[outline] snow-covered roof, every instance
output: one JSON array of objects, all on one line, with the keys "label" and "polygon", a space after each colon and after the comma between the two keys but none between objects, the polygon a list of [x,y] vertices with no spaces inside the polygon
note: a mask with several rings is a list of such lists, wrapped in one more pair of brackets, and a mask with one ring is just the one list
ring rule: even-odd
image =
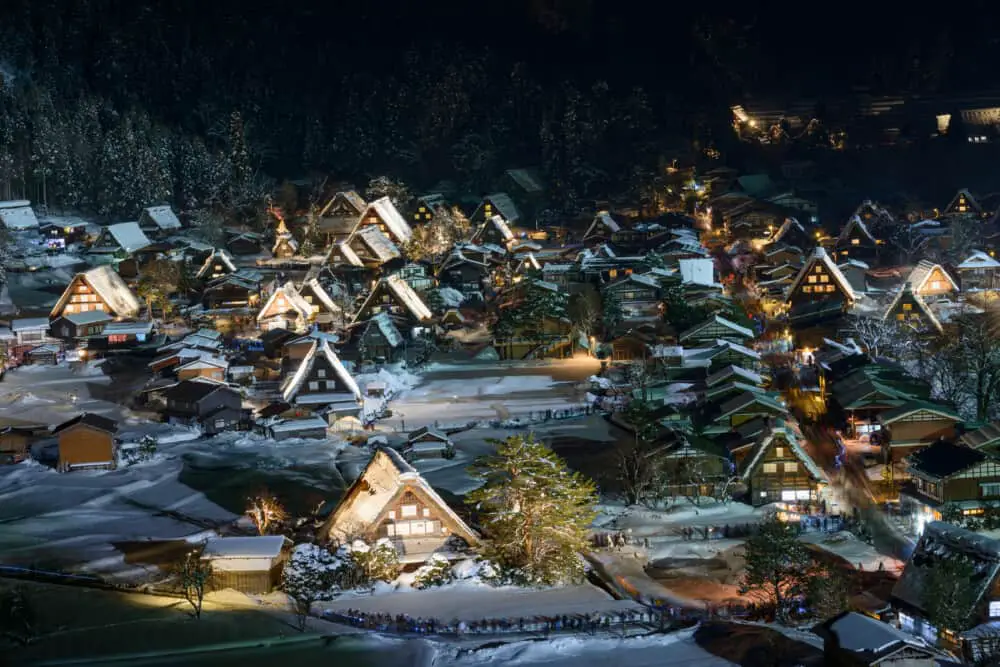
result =
[{"label": "snow-covered roof", "polygon": [[884,320],[889,319],[896,309],[900,301],[906,296],[912,299],[920,310],[930,321],[934,328],[940,332],[943,328],[941,323],[933,311],[919,294],[913,291],[909,284],[905,284],[898,292],[884,313],[882,319]]},{"label": "snow-covered roof", "polygon": [[77,274],[64,291],[51,312],[52,317],[58,316],[62,311],[72,296],[76,283],[82,280],[101,300],[116,317],[134,317],[138,315],[141,309],[141,304],[118,273],[108,265],[102,265],[84,272]]},{"label": "snow-covered roof", "polygon": [[710,258],[686,258],[678,260],[678,263],[683,283],[707,286],[712,286],[716,285],[714,278],[714,261]]},{"label": "snow-covered roof", "polygon": [[92,310],[83,312],[69,313],[62,316],[77,326],[109,321],[113,319],[113,316],[102,310]]},{"label": "snow-covered roof", "polygon": [[343,386],[360,401],[361,392],[356,382],[331,347],[328,341],[316,339],[313,343],[294,374],[290,376],[282,389],[282,397],[285,402],[291,402],[297,395],[306,379],[309,375],[316,360],[320,356],[326,359]]},{"label": "snow-covered roof", "polygon": [[[269,312],[272,304],[276,302],[279,297],[283,298],[288,308],[293,310],[299,314],[302,318],[307,319],[312,313],[311,305],[302,297],[292,281],[287,281],[286,283],[273,292],[267,301],[261,308],[257,316],[257,321],[260,322],[275,315]],[[289,312],[287,309],[282,312]]]},{"label": "snow-covered roof", "polygon": [[228,251],[220,248],[215,248],[207,258],[195,276],[200,279],[207,275],[212,275],[214,265],[219,264],[225,267],[229,273],[235,273],[237,269]]},{"label": "snow-covered roof", "polygon": [[524,270],[526,267],[532,270],[539,270],[542,268],[540,264],[534,254],[529,252],[523,258],[519,266],[519,269]]},{"label": "snow-covered roof", "polygon": [[962,188],[956,193],[944,210],[946,211],[952,211],[957,205],[960,199],[964,198],[965,202],[972,211],[969,212],[981,212],[983,209],[974,196],[968,189]]},{"label": "snow-covered roof", "polygon": [[280,555],[286,541],[284,536],[269,536],[237,537],[225,537],[211,538],[206,541],[202,554],[202,558],[220,559],[225,558],[275,558]]},{"label": "snow-covered roof", "polygon": [[770,240],[773,243],[779,243],[787,234],[796,229],[804,234],[805,230],[801,223],[795,217],[789,217],[784,220],[782,224]]},{"label": "snow-covered roof", "polygon": [[325,216],[335,203],[341,200],[345,201],[354,210],[356,214],[362,213],[365,209],[367,204],[363,198],[354,190],[349,190],[345,191],[337,191],[320,212],[320,216]]},{"label": "snow-covered roof", "polygon": [[326,429],[328,425],[322,418],[316,417],[311,417],[302,419],[287,419],[270,424],[268,427],[271,431],[278,432],[290,432],[307,430]]},{"label": "snow-covered roof", "polygon": [[104,229],[111,236],[115,243],[128,253],[135,252],[151,245],[151,242],[142,230],[137,222],[124,222],[111,225]]},{"label": "snow-covered roof", "polygon": [[181,228],[181,223],[169,205],[148,207],[144,209],[144,215],[161,230],[172,230]]},{"label": "snow-covered roof", "polygon": [[500,233],[502,240],[506,242],[514,240],[514,235],[507,223],[500,215],[492,215],[484,224],[484,230],[488,225],[493,227]]},{"label": "snow-covered roof", "polygon": [[0,221],[6,229],[15,230],[24,230],[37,228],[39,224],[34,212],[28,200],[13,200],[0,202]]},{"label": "snow-covered roof", "polygon": [[851,611],[831,621],[827,627],[837,638],[839,647],[844,650],[863,652],[880,653],[896,644],[904,644],[924,648],[928,648],[926,643],[922,639],[898,629],[893,626],[864,614]]},{"label": "snow-covered roof", "polygon": [[799,440],[799,435],[794,428],[779,420],[777,424],[765,429],[758,438],[753,456],[743,471],[743,478],[748,479],[753,472],[776,437],[785,441],[798,459],[817,482],[825,483],[828,481],[826,475],[816,464],[800,445]]},{"label": "snow-covered roof", "polygon": [[275,239],[275,241],[272,247],[272,254],[275,254],[276,252],[282,244],[287,244],[293,252],[297,252],[299,247],[298,241],[292,237],[291,233],[287,232],[282,233],[278,233]]},{"label": "snow-covered roof", "polygon": [[763,378],[759,374],[736,365],[729,365],[706,377],[705,382],[706,386],[710,387],[723,381],[733,376],[741,378],[753,385],[759,385],[763,384]]},{"label": "snow-covered roof", "polygon": [[862,261],[855,259],[850,258],[838,265],[841,268],[848,266],[850,266],[866,270],[870,269],[870,266],[866,263]]},{"label": "snow-covered roof", "polygon": [[856,299],[857,295],[849,282],[823,247],[818,246],[814,249],[812,257],[806,262],[805,262],[796,277],[792,282],[787,291],[787,294],[791,294],[805,279],[805,277],[813,268],[818,263],[822,263],[827,271],[845,294],[851,299]]},{"label": "snow-covered roof", "polygon": [[471,543],[478,542],[478,536],[454,511],[426,481],[413,466],[406,462],[398,452],[388,447],[378,446],[363,472],[347,491],[321,531],[326,536],[340,536],[356,534],[369,530],[386,511],[391,501],[407,488],[421,495],[439,511],[451,531]]},{"label": "snow-covered roof", "polygon": [[399,249],[387,235],[383,233],[379,227],[373,225],[369,225],[361,228],[355,235],[368,247],[379,262],[384,263],[401,256]]},{"label": "snow-covered roof", "polygon": [[106,336],[115,335],[131,335],[148,334],[152,332],[153,324],[151,321],[128,321],[124,322],[112,322],[105,326],[102,334]]},{"label": "snow-covered roof", "polygon": [[718,325],[730,330],[735,334],[746,339],[751,339],[755,337],[754,332],[723,317],[716,312],[711,317],[680,334],[679,339],[682,341],[703,330],[714,325]]},{"label": "snow-covered roof", "polygon": [[427,320],[432,318],[432,314],[430,310],[419,296],[405,280],[397,274],[393,274],[383,279],[383,281],[387,287],[400,302],[417,319],[421,321]]},{"label": "snow-covered roof", "polygon": [[333,244],[328,253],[325,261],[330,264],[330,258],[335,251],[339,253],[347,262],[350,266],[359,267],[363,267],[364,263],[350,246],[348,241],[344,241]]},{"label": "snow-covered roof", "polygon": [[318,279],[314,277],[306,280],[300,289],[300,293],[306,288],[310,289],[315,296],[321,303],[325,309],[333,313],[339,312],[342,310],[333,300],[331,296]]},{"label": "snow-covered roof", "polygon": [[176,371],[214,368],[225,369],[229,367],[228,361],[222,358],[217,357],[200,357],[177,366]]},{"label": "snow-covered roof", "polygon": [[955,291],[959,289],[957,284],[947,271],[939,264],[926,260],[921,260],[913,269],[910,273],[907,279],[907,284],[915,293],[919,293],[925,286],[930,277],[937,269],[944,276]]},{"label": "snow-covered roof", "polygon": [[375,315],[371,320],[379,329],[391,347],[397,347],[403,342],[403,338],[401,334],[386,312],[382,312]]},{"label": "snow-covered roof", "polygon": [[1000,262],[983,251],[975,250],[955,268],[962,269],[993,268],[1000,267]]},{"label": "snow-covered roof", "polygon": [[499,192],[490,194],[485,197],[480,205],[481,208],[487,201],[492,204],[494,211],[503,217],[506,222],[511,223],[516,222],[520,217],[520,212],[512,199],[508,194]]},{"label": "snow-covered roof", "polygon": [[385,225],[393,236],[395,242],[406,243],[412,238],[412,230],[408,224],[390,199],[386,196],[369,203],[365,211],[360,218],[362,222],[373,210]]},{"label": "snow-covered roof", "polygon": [[536,193],[544,191],[544,186],[539,177],[537,170],[533,168],[516,168],[506,170],[506,174],[518,185],[527,192],[532,193]]},{"label": "snow-covered roof", "polygon": [[850,218],[838,237],[837,243],[847,242],[850,237],[851,230],[856,227],[860,232],[874,244],[876,240],[869,230],[860,216],[855,215]]}]

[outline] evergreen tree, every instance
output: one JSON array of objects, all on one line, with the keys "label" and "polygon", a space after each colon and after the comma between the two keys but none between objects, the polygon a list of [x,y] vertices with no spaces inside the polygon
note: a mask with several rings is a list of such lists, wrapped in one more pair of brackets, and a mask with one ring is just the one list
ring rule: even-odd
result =
[{"label": "evergreen tree", "polygon": [[490,441],[497,447],[496,455],[479,460],[471,471],[484,485],[468,495],[467,502],[476,512],[489,542],[486,548],[486,558],[498,564],[514,580],[547,585],[582,580],[583,566],[580,553],[588,548],[588,532],[597,499],[595,485],[578,473],[569,470],[564,461],[546,446],[529,436],[510,436],[504,441]]},{"label": "evergreen tree", "polygon": [[705,320],[711,314],[709,310],[703,307],[691,305],[682,286],[676,285],[668,288],[663,296],[664,318],[674,329],[678,334]]},{"label": "evergreen tree", "polygon": [[138,295],[146,301],[147,309],[151,314],[154,306],[158,306],[163,312],[165,318],[173,308],[170,299],[178,290],[181,273],[180,264],[166,259],[154,259],[143,267],[136,289]]},{"label": "evergreen tree", "polygon": [[773,605],[778,619],[783,621],[789,613],[789,600],[802,593],[810,563],[810,557],[803,543],[798,540],[794,527],[780,520],[776,515],[772,514],[759,525],[758,531],[746,541],[744,555],[746,563],[740,594],[751,592],[760,595],[768,604]]},{"label": "evergreen tree", "polygon": [[807,582],[806,593],[807,607],[816,618],[823,620],[831,618],[850,608],[850,589],[848,580],[844,573],[841,569],[824,565],[813,569]]},{"label": "evergreen tree", "polygon": [[324,547],[312,544],[300,544],[295,547],[282,572],[282,588],[294,601],[299,630],[304,632],[312,604],[317,601],[328,598],[332,590],[336,589],[340,581],[340,573],[344,566],[344,561]]},{"label": "evergreen tree", "polygon": [[963,555],[948,554],[943,557],[935,560],[924,567],[924,584],[921,592],[922,600],[928,614],[928,619],[938,630],[947,630],[958,633],[968,629],[972,621],[972,614],[977,598],[977,592],[975,580],[976,572],[974,565]]},{"label": "evergreen tree", "polygon": [[540,339],[543,334],[546,320],[559,319],[566,317],[567,301],[566,294],[557,289],[551,289],[548,285],[536,280],[527,280],[521,283],[521,293],[516,302],[500,311],[496,329],[499,336],[507,337],[516,332],[529,339]]},{"label": "evergreen tree", "polygon": [[606,294],[603,303],[603,311],[602,322],[604,329],[605,339],[609,339],[615,329],[622,320],[624,315],[619,299],[614,294]]}]

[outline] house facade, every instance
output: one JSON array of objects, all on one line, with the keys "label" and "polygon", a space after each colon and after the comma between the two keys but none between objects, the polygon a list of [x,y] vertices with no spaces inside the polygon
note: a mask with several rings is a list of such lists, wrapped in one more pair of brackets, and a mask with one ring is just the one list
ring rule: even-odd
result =
[{"label": "house facade", "polygon": [[412,230],[409,225],[392,202],[388,197],[383,197],[368,204],[358,219],[354,232],[356,234],[366,227],[375,227],[394,244],[403,245],[409,242],[412,237]]},{"label": "house facade", "polygon": [[976,516],[985,512],[985,508],[1000,503],[1000,461],[979,450],[942,440],[910,455],[904,460],[909,479],[900,490],[902,507],[919,525],[930,520],[938,520],[945,508],[954,507],[966,515]]},{"label": "house facade", "polygon": [[748,488],[752,505],[759,506],[779,501],[798,503],[816,503],[821,499],[822,491],[828,482],[826,476],[800,445],[799,434],[788,425],[780,424],[766,429],[759,438],[753,452],[744,462],[741,475]]},{"label": "house facade", "polygon": [[55,319],[61,316],[94,311],[100,311],[108,314],[114,319],[138,317],[141,307],[140,302],[117,272],[109,266],[103,265],[75,275],[51,311],[50,318]]},{"label": "house facade", "polygon": [[162,413],[169,423],[200,426],[206,434],[211,435],[240,427],[242,417],[242,401],[239,392],[225,385],[191,380],[184,380],[164,391],[163,396],[166,403]]},{"label": "house facade", "polygon": [[100,468],[111,469],[116,468],[116,455],[117,451],[115,437],[118,427],[117,423],[113,420],[90,413],[84,413],[55,427],[52,433],[58,437],[58,470],[63,473],[76,469]]},{"label": "house facade", "polygon": [[955,267],[957,273],[962,291],[1000,290],[1000,262],[986,252],[976,250]]},{"label": "house facade", "polygon": [[387,537],[398,550],[401,563],[420,563],[435,553],[450,559],[460,557],[479,544],[481,538],[447,504],[413,467],[396,451],[386,447],[379,447],[358,479],[353,483],[320,531],[320,539],[341,544],[360,537],[370,542]]},{"label": "house facade", "polygon": [[952,409],[942,405],[923,401],[909,401],[900,406],[886,411],[879,414],[877,420],[880,427],[878,438],[881,443],[883,456],[887,460],[899,461],[922,448],[926,447],[941,439],[950,440],[956,438],[956,427],[961,421],[961,417]]}]

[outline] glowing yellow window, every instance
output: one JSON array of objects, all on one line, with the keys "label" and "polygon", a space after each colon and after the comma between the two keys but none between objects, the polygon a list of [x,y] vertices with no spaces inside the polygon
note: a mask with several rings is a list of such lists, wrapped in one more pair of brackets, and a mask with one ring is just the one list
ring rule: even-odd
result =
[{"label": "glowing yellow window", "polygon": [[855,246],[859,245],[860,243],[860,239],[855,238],[851,240],[851,244]]},{"label": "glowing yellow window", "polygon": [[820,278],[820,282],[823,283],[828,283],[829,281],[829,276],[827,275],[821,275]]},{"label": "glowing yellow window", "polygon": [[834,292],[835,290],[835,286],[832,284],[830,284],[826,286],[826,291],[829,292]]},{"label": "glowing yellow window", "polygon": [[617,277],[618,272],[617,269],[612,269],[609,271],[609,275],[612,279],[613,278]]},{"label": "glowing yellow window", "polygon": [[822,266],[818,265],[816,265],[814,272],[817,273],[822,273]]},{"label": "glowing yellow window", "polygon": [[817,276],[813,275],[811,275],[807,277],[807,279],[808,283],[812,284],[817,282]]},{"label": "glowing yellow window", "polygon": [[803,287],[803,292],[806,293],[811,293],[812,291],[812,287],[808,285],[807,285]]},{"label": "glowing yellow window", "polygon": [[421,213],[425,213],[426,212],[426,208],[423,206],[422,205],[419,209],[420,214]]},{"label": "glowing yellow window", "polygon": [[904,303],[903,306],[903,310],[906,311],[911,311],[912,309],[912,304],[910,303]]},{"label": "glowing yellow window", "polygon": [[432,214],[428,213],[426,214],[425,215],[425,219],[429,220],[432,218]]},{"label": "glowing yellow window", "polygon": [[899,313],[898,315],[897,313],[896,319],[899,321],[903,321],[905,318],[905,314],[903,313]]}]

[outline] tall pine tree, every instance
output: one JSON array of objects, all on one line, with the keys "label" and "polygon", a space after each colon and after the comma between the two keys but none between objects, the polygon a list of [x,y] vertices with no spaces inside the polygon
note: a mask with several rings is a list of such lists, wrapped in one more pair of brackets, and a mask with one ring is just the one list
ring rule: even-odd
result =
[{"label": "tall pine tree", "polygon": [[595,515],[596,491],[593,482],[568,469],[565,462],[549,448],[530,435],[510,437],[502,441],[491,441],[497,448],[496,455],[482,459],[471,469],[484,486],[469,494],[467,501],[476,512],[489,543],[484,554],[499,565],[512,579],[524,583],[549,585],[582,579],[584,572],[580,553],[588,548],[588,529]]},{"label": "tall pine tree", "polygon": [[746,563],[741,593],[755,593],[762,597],[766,603],[772,605],[779,620],[786,619],[789,611],[789,601],[803,591],[811,560],[804,544],[798,540],[795,529],[773,514],[759,525],[759,530],[746,541],[744,555]]}]

